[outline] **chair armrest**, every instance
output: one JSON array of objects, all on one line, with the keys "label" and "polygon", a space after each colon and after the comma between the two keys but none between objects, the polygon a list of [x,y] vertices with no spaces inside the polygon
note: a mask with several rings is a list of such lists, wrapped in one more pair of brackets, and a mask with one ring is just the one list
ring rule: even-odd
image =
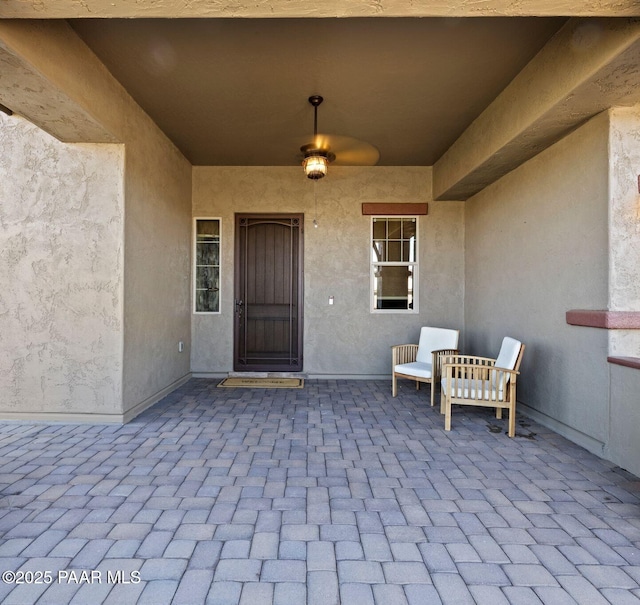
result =
[{"label": "chair armrest", "polygon": [[444,364],[446,359],[449,359],[458,355],[459,351],[458,349],[441,349],[432,351],[432,375],[434,380],[442,375],[442,368]]},{"label": "chair armrest", "polygon": [[442,367],[443,377],[450,381],[455,380],[490,381],[497,384],[501,377],[504,382],[506,376],[515,381],[520,372],[515,370],[494,366],[496,365],[483,365],[474,363],[470,364],[464,363],[447,363]]},{"label": "chair armrest", "polygon": [[395,365],[414,362],[416,361],[418,348],[418,344],[405,344],[403,345],[396,345],[391,347],[392,353],[392,366],[395,367]]},{"label": "chair armrest", "polygon": [[436,350],[432,351],[432,354],[435,354],[445,356],[459,356],[459,350],[457,349],[439,349],[441,350]]},{"label": "chair armrest", "polygon": [[515,385],[517,377],[521,372],[511,369],[494,366],[491,368],[492,379],[497,385],[500,379],[505,383],[508,378],[512,386]]},{"label": "chair armrest", "polygon": [[453,364],[460,365],[476,365],[489,367],[494,366],[496,360],[492,358],[466,355],[447,355],[442,365],[449,365]]},{"label": "chair armrest", "polygon": [[507,368],[496,366],[491,367],[492,371],[496,371],[508,373],[512,375],[513,376],[519,375],[520,371],[515,370]]}]

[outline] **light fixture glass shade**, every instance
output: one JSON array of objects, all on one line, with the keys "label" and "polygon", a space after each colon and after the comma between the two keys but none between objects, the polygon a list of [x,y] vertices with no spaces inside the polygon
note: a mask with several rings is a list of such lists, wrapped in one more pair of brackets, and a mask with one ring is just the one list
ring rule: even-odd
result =
[{"label": "light fixture glass shade", "polygon": [[311,179],[316,180],[322,178],[327,174],[328,162],[328,158],[320,152],[316,152],[304,158],[302,163],[306,176]]}]

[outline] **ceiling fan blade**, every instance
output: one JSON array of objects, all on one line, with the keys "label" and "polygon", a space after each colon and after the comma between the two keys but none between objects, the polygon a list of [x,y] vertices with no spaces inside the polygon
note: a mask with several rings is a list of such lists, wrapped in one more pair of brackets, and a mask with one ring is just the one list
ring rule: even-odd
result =
[{"label": "ceiling fan blade", "polygon": [[336,156],[335,165],[354,166],[373,166],[378,163],[380,156],[378,149],[374,146],[368,143],[355,139],[351,139],[349,143],[342,146],[336,146],[334,152]]},{"label": "ceiling fan blade", "polygon": [[[355,138],[341,135],[323,134],[317,134],[313,142],[317,148],[325,151],[329,151],[336,155],[333,164],[347,166],[372,166],[377,164],[380,156],[378,149],[369,143]],[[305,142],[309,143],[309,139]]]}]

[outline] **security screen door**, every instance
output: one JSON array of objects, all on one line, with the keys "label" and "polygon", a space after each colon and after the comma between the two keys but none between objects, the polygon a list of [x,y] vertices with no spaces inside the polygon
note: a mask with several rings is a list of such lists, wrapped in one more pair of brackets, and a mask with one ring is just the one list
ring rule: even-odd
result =
[{"label": "security screen door", "polygon": [[302,371],[303,306],[302,302],[303,270],[302,256],[303,214],[274,214],[268,215],[236,214],[235,241],[235,303],[234,370],[239,371]]}]

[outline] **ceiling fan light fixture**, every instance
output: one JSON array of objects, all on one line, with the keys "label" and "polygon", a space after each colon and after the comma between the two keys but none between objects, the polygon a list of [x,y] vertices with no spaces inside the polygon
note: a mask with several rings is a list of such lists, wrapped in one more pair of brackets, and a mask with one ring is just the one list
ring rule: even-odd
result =
[{"label": "ceiling fan light fixture", "polygon": [[[315,143],[302,146],[301,150],[304,154],[304,158],[302,164],[305,174],[309,179],[316,180],[322,178],[327,174],[329,162],[335,160],[335,155],[328,151],[320,148]],[[318,95],[312,95],[308,100],[310,104],[314,107],[314,141],[317,141],[317,117],[318,107],[323,101],[323,97]]]},{"label": "ceiling fan light fixture", "polygon": [[302,163],[305,174],[309,179],[316,180],[324,177],[327,173],[329,160],[326,152],[317,149],[307,151]]}]

